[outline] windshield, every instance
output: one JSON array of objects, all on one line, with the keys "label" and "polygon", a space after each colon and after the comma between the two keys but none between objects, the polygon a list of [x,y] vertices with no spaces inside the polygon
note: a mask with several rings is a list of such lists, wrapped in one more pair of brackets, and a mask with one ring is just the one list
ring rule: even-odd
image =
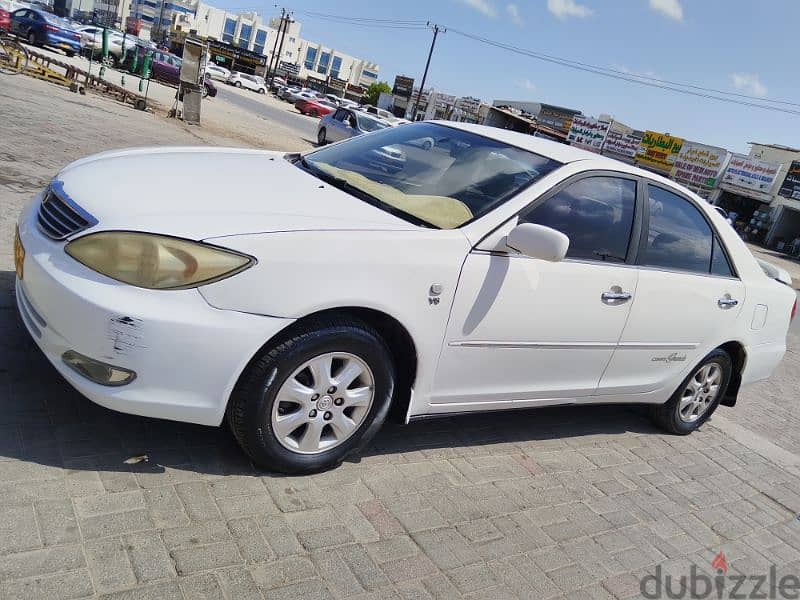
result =
[{"label": "windshield", "polygon": [[372,132],[389,127],[389,124],[381,120],[376,119],[366,115],[356,113],[357,122],[360,129],[367,132]]},{"label": "windshield", "polygon": [[432,123],[415,123],[356,137],[348,141],[313,152],[305,156],[302,163],[310,172],[338,187],[406,220],[426,226],[446,229],[457,228],[489,212],[562,164],[556,161],[480,135]]}]

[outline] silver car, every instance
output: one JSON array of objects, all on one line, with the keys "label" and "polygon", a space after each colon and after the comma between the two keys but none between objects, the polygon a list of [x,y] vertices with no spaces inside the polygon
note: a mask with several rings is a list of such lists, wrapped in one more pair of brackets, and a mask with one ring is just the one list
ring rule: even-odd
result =
[{"label": "silver car", "polygon": [[363,112],[340,107],[337,110],[323,117],[318,124],[317,140],[319,145],[323,145],[329,142],[334,142],[353,137],[366,133],[390,127],[388,122]]}]

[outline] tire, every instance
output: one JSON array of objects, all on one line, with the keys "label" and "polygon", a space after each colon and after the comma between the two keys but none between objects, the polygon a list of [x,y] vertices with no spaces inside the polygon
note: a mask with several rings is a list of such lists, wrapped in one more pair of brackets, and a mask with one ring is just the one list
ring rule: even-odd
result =
[{"label": "tire", "polygon": [[209,93],[209,88],[205,85],[203,85],[202,96],[202,98],[204,98],[208,97]]},{"label": "tire", "polygon": [[318,144],[319,146],[323,146],[327,143],[326,130],[323,126],[318,132],[317,138]]},{"label": "tire", "polygon": [[[678,435],[687,435],[697,429],[710,418],[724,396],[732,373],[732,360],[726,351],[716,349],[705,357],[682,382],[676,391],[665,404],[651,407],[651,417],[658,426],[670,433]],[[705,383],[706,377],[702,374],[707,367],[712,374],[718,369],[718,383],[715,391],[708,385],[701,386],[700,383]],[[701,404],[693,403],[692,398],[699,398]],[[694,388],[700,395],[696,396],[690,388]],[[710,392],[713,392],[713,397],[708,401]],[[686,398],[688,403],[682,402]]]},{"label": "tire", "polygon": [[35,32],[32,29],[28,34],[27,39],[28,43],[33,46],[38,46],[37,39]]},{"label": "tire", "polygon": [[263,88],[259,88],[258,92],[259,94],[264,95],[266,94],[266,90]]},{"label": "tire", "polygon": [[[65,51],[65,55],[70,58],[74,57],[75,56],[75,52],[73,51]],[[114,66],[113,63],[112,66]]]},{"label": "tire", "polygon": [[311,109],[308,113],[308,115],[314,118],[316,118],[318,117],[318,113],[316,109]]},{"label": "tire", "polygon": [[[287,473],[310,473],[332,468],[368,443],[382,425],[389,411],[395,384],[395,371],[390,352],[380,335],[364,322],[348,318],[330,318],[311,322],[271,348],[265,349],[252,360],[232,392],[227,411],[228,424],[240,446],[255,464],[269,470]],[[336,390],[337,379],[345,373],[360,373]],[[307,364],[317,365],[315,371],[306,368]],[[287,385],[301,392],[289,393]],[[279,431],[281,419],[288,423]],[[354,405],[348,406],[351,391]],[[322,375],[326,370],[333,374],[329,377]]]},{"label": "tire", "polygon": [[242,83],[238,81],[234,83],[235,87],[240,88],[242,87]]}]

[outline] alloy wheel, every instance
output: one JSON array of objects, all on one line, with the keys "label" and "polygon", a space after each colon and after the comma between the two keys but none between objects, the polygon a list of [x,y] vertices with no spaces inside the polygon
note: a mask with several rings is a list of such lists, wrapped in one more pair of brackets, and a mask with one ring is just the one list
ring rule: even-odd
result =
[{"label": "alloy wheel", "polygon": [[688,423],[695,422],[706,413],[718,396],[723,380],[723,368],[717,363],[711,362],[701,366],[689,380],[681,396],[678,406],[678,415],[681,420]]},{"label": "alloy wheel", "polygon": [[306,361],[287,378],[278,391],[273,406],[271,418],[272,429],[278,442],[287,449],[300,454],[317,454],[339,446],[354,434],[367,416],[373,403],[374,395],[374,376],[368,365],[356,355],[343,352],[334,352],[320,355]]}]

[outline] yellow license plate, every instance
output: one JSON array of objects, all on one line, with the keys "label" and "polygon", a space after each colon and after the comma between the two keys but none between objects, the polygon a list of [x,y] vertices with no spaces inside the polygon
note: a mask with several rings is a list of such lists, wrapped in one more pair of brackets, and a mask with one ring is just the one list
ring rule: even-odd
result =
[{"label": "yellow license plate", "polygon": [[14,250],[14,256],[16,275],[18,279],[23,280],[24,268],[25,250],[20,238],[18,228],[15,229]]}]

